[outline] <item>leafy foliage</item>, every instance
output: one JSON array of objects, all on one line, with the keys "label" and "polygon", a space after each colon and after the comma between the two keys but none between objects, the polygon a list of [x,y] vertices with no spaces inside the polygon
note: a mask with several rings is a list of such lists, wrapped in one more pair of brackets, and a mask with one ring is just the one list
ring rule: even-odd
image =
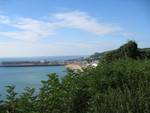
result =
[{"label": "leafy foliage", "polygon": [[114,61],[115,60],[122,59],[127,57],[133,59],[143,59],[147,58],[150,59],[150,49],[138,49],[137,45],[135,41],[129,41],[128,43],[123,45],[119,48],[116,50],[111,51],[106,53],[103,58],[102,60],[109,63],[110,62]]},{"label": "leafy foliage", "polygon": [[[136,58],[141,54],[137,47],[136,43],[132,41],[122,46],[119,49],[109,53],[106,55],[96,68],[90,67],[85,68],[83,72],[73,70],[69,69],[66,70],[66,76],[59,80],[58,75],[54,74],[47,75],[49,80],[42,81],[43,86],[40,88],[40,92],[36,96],[34,93],[36,89],[26,88],[24,93],[16,97],[17,93],[14,90],[16,86],[7,86],[7,91],[8,93],[6,101],[1,101],[0,108],[0,113],[149,113],[150,111],[150,60],[144,57]],[[150,54],[146,52],[142,55]],[[111,55],[114,58],[109,59]]]},{"label": "leafy foliage", "polygon": [[109,63],[109,62],[120,59],[127,57],[134,59],[136,59],[139,54],[138,50],[137,45],[134,41],[130,41],[126,44],[125,44],[118,49],[116,50],[111,51],[106,54],[103,59],[104,60]]}]

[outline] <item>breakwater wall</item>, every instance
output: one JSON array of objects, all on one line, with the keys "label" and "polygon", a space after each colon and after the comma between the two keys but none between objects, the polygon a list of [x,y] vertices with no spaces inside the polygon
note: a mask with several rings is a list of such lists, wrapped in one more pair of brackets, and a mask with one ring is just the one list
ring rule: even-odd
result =
[{"label": "breakwater wall", "polygon": [[84,58],[79,58],[75,59],[65,60],[51,61],[42,60],[40,61],[10,61],[0,62],[0,67],[26,67],[29,66],[27,67],[32,66],[62,66],[70,64],[71,64],[86,65],[87,63]]},{"label": "breakwater wall", "polygon": [[49,62],[45,61],[46,62],[40,61],[13,61],[9,62],[1,62],[0,68],[1,67],[23,67],[36,66],[61,66],[65,65],[65,63],[61,63],[57,61],[53,61]]}]

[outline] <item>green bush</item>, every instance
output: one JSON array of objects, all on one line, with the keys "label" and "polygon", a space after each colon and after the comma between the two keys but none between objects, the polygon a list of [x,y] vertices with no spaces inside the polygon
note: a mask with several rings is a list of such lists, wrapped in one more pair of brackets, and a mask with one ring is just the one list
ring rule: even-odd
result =
[{"label": "green bush", "polygon": [[110,62],[114,60],[123,59],[121,58],[128,57],[134,59],[136,59],[139,54],[136,42],[132,41],[130,41],[126,44],[122,45],[119,49],[111,51],[106,54],[103,59],[107,62],[109,63]]}]

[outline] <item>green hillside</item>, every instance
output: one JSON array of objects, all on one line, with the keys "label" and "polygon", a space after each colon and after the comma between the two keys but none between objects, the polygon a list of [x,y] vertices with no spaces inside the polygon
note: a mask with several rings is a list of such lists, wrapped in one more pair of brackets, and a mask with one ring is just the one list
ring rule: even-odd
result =
[{"label": "green hillside", "polygon": [[128,43],[115,50],[103,52],[101,53],[97,53],[97,52],[90,56],[90,58],[94,59],[98,59],[104,57],[105,55],[105,59],[110,60],[119,59],[123,57],[135,58],[140,58],[140,59],[144,57],[144,58],[147,57],[145,58],[150,58],[150,48],[137,48],[137,44],[133,41],[129,41]]},{"label": "green hillside", "polygon": [[95,53],[89,57],[93,59],[98,59],[105,55],[107,52],[105,52],[99,53],[97,52]]}]

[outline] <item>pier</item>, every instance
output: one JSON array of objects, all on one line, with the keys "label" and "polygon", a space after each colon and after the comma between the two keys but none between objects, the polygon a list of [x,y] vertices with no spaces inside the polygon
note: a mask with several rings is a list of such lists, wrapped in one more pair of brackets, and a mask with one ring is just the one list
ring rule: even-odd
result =
[{"label": "pier", "polygon": [[46,62],[40,61],[11,61],[7,62],[2,62],[0,66],[1,67],[26,67],[41,66],[63,66],[66,64],[64,63],[59,62],[57,61],[49,61],[51,62],[44,61]]}]

